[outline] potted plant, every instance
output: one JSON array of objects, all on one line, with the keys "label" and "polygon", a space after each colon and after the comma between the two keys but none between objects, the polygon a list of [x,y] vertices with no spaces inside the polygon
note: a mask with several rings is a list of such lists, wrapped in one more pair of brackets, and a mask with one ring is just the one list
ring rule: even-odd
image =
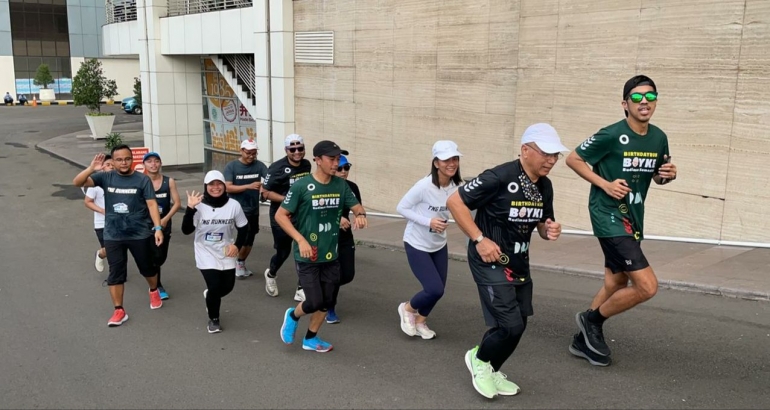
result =
[{"label": "potted plant", "polygon": [[101,113],[101,103],[103,99],[111,99],[117,95],[117,86],[114,80],[108,80],[103,74],[102,66],[101,62],[96,59],[89,59],[82,63],[72,83],[72,93],[75,106],[86,106],[89,110],[86,117],[88,123],[92,134],[92,138],[96,139],[105,138],[111,131],[114,121],[114,115],[111,113]]},{"label": "potted plant", "polygon": [[43,87],[39,91],[39,96],[41,101],[55,101],[55,93],[53,89],[48,89],[48,85],[54,83],[54,80],[51,74],[49,66],[46,64],[41,64],[37,69],[33,82],[34,86]]}]

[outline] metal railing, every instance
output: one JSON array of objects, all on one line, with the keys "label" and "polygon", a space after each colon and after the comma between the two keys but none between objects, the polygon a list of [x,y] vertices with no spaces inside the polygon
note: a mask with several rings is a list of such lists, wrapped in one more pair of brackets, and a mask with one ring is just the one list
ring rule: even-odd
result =
[{"label": "metal railing", "polygon": [[168,16],[175,16],[208,12],[239,8],[250,7],[253,5],[252,0],[168,0]]},{"label": "metal railing", "polygon": [[249,97],[254,98],[256,94],[255,67],[254,54],[228,54],[226,55],[220,55],[226,65],[232,68],[235,72],[235,76],[239,84],[245,87],[247,92],[250,92]]},{"label": "metal railing", "polygon": [[105,7],[107,24],[117,23],[137,20],[137,13],[136,0],[106,0]]}]

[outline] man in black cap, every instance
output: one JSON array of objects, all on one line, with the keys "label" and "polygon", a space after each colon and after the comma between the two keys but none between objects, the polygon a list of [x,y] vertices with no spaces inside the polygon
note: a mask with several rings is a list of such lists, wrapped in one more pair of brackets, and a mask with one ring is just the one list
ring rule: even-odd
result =
[{"label": "man in black cap", "polygon": [[580,332],[573,337],[570,352],[589,361],[593,365],[605,366],[609,364],[610,349],[604,339],[602,326],[605,320],[652,298],[657,292],[657,279],[639,245],[643,237],[644,203],[652,180],[661,185],[676,179],[677,169],[671,161],[667,136],[657,127],[649,123],[656,107],[658,95],[656,85],[649,77],[638,75],[627,81],[624,87],[622,105],[626,118],[604,128],[580,144],[567,158],[567,165],[591,184],[589,208],[594,235],[598,238],[605,257],[605,276],[604,285],[595,296],[589,310],[577,314],[576,319]]},{"label": "man in black cap", "polygon": [[327,352],[332,350],[332,345],[316,336],[325,319],[327,310],[334,307],[334,296],[340,281],[340,271],[338,259],[338,244],[341,214],[344,208],[350,208],[355,216],[353,223],[354,228],[361,229],[367,226],[366,213],[343,178],[335,177],[339,164],[340,154],[349,154],[332,141],[321,141],[313,148],[313,155],[317,166],[315,171],[310,175],[297,181],[291,186],[275,216],[276,223],[293,239],[294,254],[299,281],[305,292],[305,300],[296,306],[286,310],[281,331],[281,340],[292,345],[299,318],[307,314],[312,314],[306,336],[303,342],[303,349],[318,352]]}]

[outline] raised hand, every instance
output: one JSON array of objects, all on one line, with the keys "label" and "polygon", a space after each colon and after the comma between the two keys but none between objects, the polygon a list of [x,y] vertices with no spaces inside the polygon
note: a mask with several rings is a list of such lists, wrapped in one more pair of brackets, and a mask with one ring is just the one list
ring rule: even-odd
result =
[{"label": "raised hand", "polygon": [[95,171],[99,171],[103,169],[103,165],[105,160],[105,154],[102,153],[96,154],[91,162],[90,167]]},{"label": "raised hand", "polygon": [[203,194],[201,193],[197,193],[193,190],[191,194],[189,191],[186,191],[187,197],[187,207],[191,208],[195,208],[198,204],[200,204],[203,198]]}]

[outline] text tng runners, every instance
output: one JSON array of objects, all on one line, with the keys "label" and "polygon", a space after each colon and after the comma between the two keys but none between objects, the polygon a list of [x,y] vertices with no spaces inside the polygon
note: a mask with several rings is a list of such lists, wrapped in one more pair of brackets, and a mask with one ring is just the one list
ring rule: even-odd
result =
[{"label": "text tng runners", "polygon": [[116,327],[121,325],[126,322],[129,318],[124,309],[120,308],[121,309],[115,309],[113,314],[111,318],[109,319],[108,324],[109,327]]},{"label": "text tng runners", "polygon": [[298,323],[298,320],[294,320],[291,316],[295,309],[296,308],[288,308],[285,313],[284,318],[283,324],[281,328],[281,337],[282,341],[286,344],[292,344],[294,340],[295,335]]},{"label": "text tng runners", "polygon": [[324,341],[317,336],[310,339],[303,339],[303,350],[314,351],[321,353],[324,353],[333,350],[333,346],[329,343]]},{"label": "text tng runners", "polygon": [[591,365],[604,367],[610,365],[612,361],[609,356],[601,356],[590,350],[585,343],[585,341],[581,331],[573,336],[572,342],[569,347],[569,352],[573,355],[587,360]]},{"label": "text tng runners", "polygon": [[576,314],[576,321],[584,337],[587,347],[596,354],[603,356],[609,356],[611,353],[610,349],[604,339],[602,325],[590,322],[588,319],[589,310],[584,312],[580,312]]},{"label": "text tng runners", "polygon": [[158,289],[154,290],[154,291],[150,290],[149,293],[150,301],[150,305],[151,309],[158,309],[162,307],[162,300],[159,292]]},{"label": "text tng runners", "polygon": [[472,376],[472,383],[477,392],[483,396],[490,399],[494,398],[498,393],[495,381],[493,377],[493,370],[491,364],[480,360],[476,356],[479,347],[477,346],[466,352],[465,359],[466,365]]}]

